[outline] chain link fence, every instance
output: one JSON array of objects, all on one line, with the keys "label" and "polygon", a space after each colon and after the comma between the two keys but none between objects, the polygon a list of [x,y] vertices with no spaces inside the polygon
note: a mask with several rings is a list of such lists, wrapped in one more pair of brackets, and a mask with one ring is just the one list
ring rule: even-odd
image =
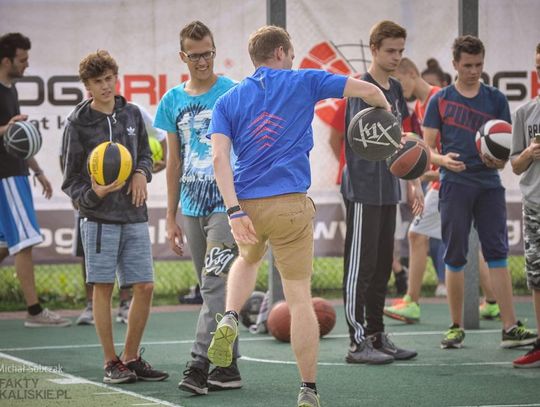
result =
[{"label": "chain link fence", "polygon": [[[81,265],[76,263],[66,264],[35,265],[36,286],[40,300],[54,308],[58,307],[73,308],[83,307],[86,300]],[[177,304],[179,295],[187,294],[191,286],[197,283],[192,261],[155,261],[155,281],[154,304]],[[319,257],[314,259],[314,272],[312,280],[312,288],[315,295],[330,298],[340,298],[343,274],[343,257]],[[23,296],[14,266],[0,267],[0,310],[12,310],[25,308]],[[524,272],[524,260],[522,256],[512,256],[509,261],[509,265],[512,275],[515,293],[520,294],[528,293]],[[437,284],[437,278],[430,259],[424,276],[423,295],[429,296],[433,294]],[[264,262],[259,270],[256,287],[257,290],[264,291],[268,288],[268,263]],[[389,283],[389,295],[396,295],[392,277]]]}]

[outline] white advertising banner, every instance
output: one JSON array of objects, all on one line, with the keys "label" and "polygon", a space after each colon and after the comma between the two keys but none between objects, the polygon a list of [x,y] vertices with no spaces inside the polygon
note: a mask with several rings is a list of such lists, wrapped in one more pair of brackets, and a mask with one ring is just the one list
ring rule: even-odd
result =
[{"label": "white advertising banner", "polygon": [[[18,84],[22,112],[38,125],[44,138],[43,146],[37,158],[55,187],[51,201],[44,200],[38,187],[33,191],[38,211],[72,210],[69,200],[60,190],[61,178],[58,157],[65,118],[77,103],[85,97],[84,88],[77,78],[79,61],[87,54],[98,49],[107,49],[119,63],[120,92],[127,98],[144,106],[153,114],[162,94],[188,77],[187,67],[179,60],[179,30],[188,22],[198,19],[206,23],[214,33],[217,50],[215,68],[218,73],[239,80],[254,71],[246,49],[249,34],[266,23],[266,0],[157,0],[153,1],[139,0],[0,0],[0,25],[2,33],[21,32],[31,38],[30,65],[23,79]],[[287,28],[292,37],[296,55],[295,66],[319,67],[345,73],[364,72],[369,65],[370,53],[367,46],[370,28],[383,18],[395,21],[408,29],[406,53],[423,71],[427,58],[436,57],[444,70],[454,75],[451,60],[451,45],[458,32],[458,1],[408,0],[383,0],[375,2],[348,0],[333,2],[318,0],[288,0],[287,5]],[[487,82],[501,89],[508,97],[512,110],[538,93],[539,81],[534,70],[534,49],[540,38],[540,9],[536,0],[480,0],[479,33],[487,49],[485,69]],[[334,109],[330,103],[319,109],[314,121],[315,146],[311,155],[312,167],[312,193],[318,202],[339,204],[339,193],[335,183],[337,164],[329,145],[328,113]],[[155,176],[149,187],[149,207],[158,209],[166,205],[165,173],[161,172]],[[507,169],[502,173],[509,201],[520,201],[516,180]]]}]

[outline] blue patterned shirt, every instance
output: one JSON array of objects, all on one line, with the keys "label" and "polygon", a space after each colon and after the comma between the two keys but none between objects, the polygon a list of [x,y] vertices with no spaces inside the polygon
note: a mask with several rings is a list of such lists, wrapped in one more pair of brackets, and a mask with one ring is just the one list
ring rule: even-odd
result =
[{"label": "blue patterned shirt", "polygon": [[215,180],[212,161],[211,141],[206,137],[215,102],[222,95],[237,84],[227,77],[220,76],[210,90],[205,94],[194,96],[190,95],[186,92],[184,83],[169,90],[159,103],[154,122],[154,126],[170,133],[176,133],[179,142],[183,164],[183,174],[181,180],[180,206],[183,214],[189,216],[201,217],[216,212],[225,212],[225,206]]}]

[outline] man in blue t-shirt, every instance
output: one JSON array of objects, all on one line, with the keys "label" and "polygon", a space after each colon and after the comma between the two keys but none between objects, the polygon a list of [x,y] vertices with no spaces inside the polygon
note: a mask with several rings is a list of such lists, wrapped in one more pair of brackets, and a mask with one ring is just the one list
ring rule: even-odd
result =
[{"label": "man in blue t-shirt", "polygon": [[[371,105],[390,108],[381,91],[375,86],[362,81],[317,70],[292,70],[294,50],[287,32],[280,27],[264,26],[251,35],[248,48],[256,71],[219,99],[215,106],[209,131],[212,140],[214,168],[218,185],[226,205],[232,232],[239,246],[240,255],[230,270],[225,315],[219,323],[208,353],[210,359],[217,365],[228,366],[232,358],[231,345],[237,335],[238,313],[254,288],[257,270],[270,243],[283,283],[285,295],[291,314],[291,340],[302,382],[297,406],[319,406],[319,399],[315,385],[319,335],[318,325],[311,301],[310,281],[312,272],[314,203],[305,194],[311,183],[309,153],[313,146],[312,123],[315,105],[320,99],[348,96],[362,97]],[[233,172],[229,158],[231,145],[237,157]]]},{"label": "man in blue t-shirt", "polygon": [[[209,373],[208,347],[212,338],[211,333],[216,329],[215,314],[224,312],[226,279],[230,267],[237,253],[237,247],[229,227],[224,204],[215,181],[210,140],[206,137],[215,101],[236,84],[233,80],[215,74],[213,69],[216,52],[213,36],[208,27],[199,21],[192,21],[180,31],[180,57],[189,69],[190,79],[168,91],[160,101],[153,126],[167,131],[168,146],[167,181],[167,235],[172,249],[177,255],[182,255],[183,232],[185,232],[200,286],[203,303],[199,316],[195,341],[191,351],[192,361],[184,372],[184,378],[179,384],[179,389],[196,394],[207,394],[208,390],[235,389],[243,386],[236,362],[238,351],[236,344],[233,364],[226,368],[217,367]],[[177,223],[176,218],[179,200],[183,216],[183,231]]]},{"label": "man in blue t-shirt", "polygon": [[[484,123],[493,119],[501,119],[510,122],[510,112],[506,98],[499,90],[480,82],[485,52],[483,44],[478,38],[469,35],[456,38],[453,45],[453,64],[458,74],[455,84],[444,88],[431,98],[423,123],[424,138],[432,150],[432,162],[441,168],[440,205],[442,238],[445,248],[446,283],[452,324],[440,343],[442,348],[461,348],[465,335],[462,325],[462,317],[464,289],[463,271],[466,261],[471,223],[477,229],[483,254],[489,268],[503,326],[501,347],[506,348],[524,345],[535,342],[535,336],[516,319],[512,301],[512,284],[507,265],[508,245],[506,218],[505,193],[497,170],[503,168],[506,162],[478,154],[475,143],[475,134]],[[437,135],[440,131],[442,154],[436,148]]]}]

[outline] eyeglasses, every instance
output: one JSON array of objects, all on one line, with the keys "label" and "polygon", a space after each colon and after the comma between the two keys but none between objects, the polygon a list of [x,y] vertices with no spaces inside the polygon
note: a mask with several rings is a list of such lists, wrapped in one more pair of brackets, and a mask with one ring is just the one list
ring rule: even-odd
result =
[{"label": "eyeglasses", "polygon": [[184,52],[183,52],[186,57],[192,62],[197,62],[202,58],[204,58],[204,60],[208,61],[214,58],[216,54],[216,53],[213,49],[212,51],[208,51],[203,53],[198,54],[196,53],[188,54]]}]

